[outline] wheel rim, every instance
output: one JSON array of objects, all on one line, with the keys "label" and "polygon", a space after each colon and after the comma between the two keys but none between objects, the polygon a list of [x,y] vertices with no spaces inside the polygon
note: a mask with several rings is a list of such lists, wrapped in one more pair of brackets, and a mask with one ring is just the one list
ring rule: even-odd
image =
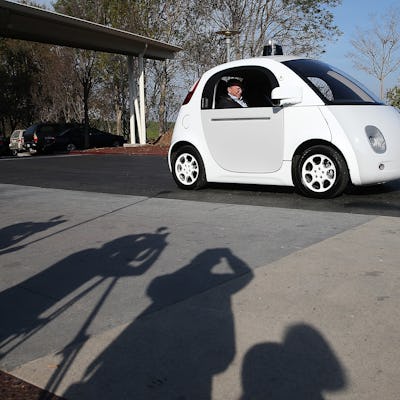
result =
[{"label": "wheel rim", "polygon": [[175,164],[175,173],[178,180],[184,185],[191,185],[195,183],[198,178],[199,174],[199,166],[198,162],[195,157],[191,154],[187,153],[181,153],[177,158]]},{"label": "wheel rim", "polygon": [[314,154],[306,159],[302,167],[301,175],[303,184],[311,191],[320,193],[325,192],[332,188],[335,183],[337,179],[337,171],[334,163],[332,159],[323,154]]},{"label": "wheel rim", "polygon": [[76,148],[77,147],[73,144],[71,143],[67,145],[67,151],[74,151]]}]

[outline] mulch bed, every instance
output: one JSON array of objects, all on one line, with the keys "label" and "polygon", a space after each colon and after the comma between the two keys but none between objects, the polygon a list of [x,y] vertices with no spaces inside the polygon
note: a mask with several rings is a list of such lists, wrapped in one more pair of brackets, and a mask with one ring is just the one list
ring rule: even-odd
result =
[{"label": "mulch bed", "polygon": [[77,150],[70,153],[77,154],[114,154],[137,155],[159,155],[166,156],[168,153],[169,146],[164,146],[148,144],[146,145],[141,145],[125,147],[96,148],[89,149],[85,150]]},{"label": "mulch bed", "polygon": [[22,380],[0,370],[0,399],[9,400],[64,400],[64,399]]}]

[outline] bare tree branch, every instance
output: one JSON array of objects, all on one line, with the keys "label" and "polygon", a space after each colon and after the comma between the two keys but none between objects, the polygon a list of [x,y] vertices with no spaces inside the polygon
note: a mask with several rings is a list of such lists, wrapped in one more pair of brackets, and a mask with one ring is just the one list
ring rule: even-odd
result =
[{"label": "bare tree branch", "polygon": [[349,52],[348,55],[352,60],[355,67],[378,79],[380,86],[380,96],[384,99],[384,82],[386,78],[400,67],[400,8],[392,8],[379,19],[375,16],[372,19],[372,29],[362,30],[358,28],[354,38],[350,41],[355,51]]}]

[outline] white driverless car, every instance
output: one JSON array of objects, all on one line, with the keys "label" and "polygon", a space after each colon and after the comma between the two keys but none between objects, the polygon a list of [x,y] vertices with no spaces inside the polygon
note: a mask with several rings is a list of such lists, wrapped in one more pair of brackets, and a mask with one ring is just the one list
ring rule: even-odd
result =
[{"label": "white driverless car", "polygon": [[[400,113],[394,108],[384,104],[354,79],[333,67],[316,60],[284,56],[265,56],[256,58],[235,61],[218,66],[205,73],[189,92],[180,110],[175,126],[169,152],[169,167],[178,186],[184,189],[197,189],[210,182],[295,186],[302,195],[320,198],[330,198],[340,195],[350,183],[357,185],[369,185],[400,179]],[[227,81],[233,78],[241,81],[246,108],[218,108],[218,98],[226,94]]]}]

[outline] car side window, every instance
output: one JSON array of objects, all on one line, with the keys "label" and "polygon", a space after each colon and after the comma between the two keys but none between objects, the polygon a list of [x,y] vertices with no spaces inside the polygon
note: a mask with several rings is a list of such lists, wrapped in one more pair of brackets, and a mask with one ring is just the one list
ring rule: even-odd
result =
[{"label": "car side window", "polygon": [[40,127],[38,131],[38,133],[47,134],[54,134],[55,130],[53,126],[45,125],[41,127]]},{"label": "car side window", "polygon": [[71,136],[74,138],[78,138],[83,137],[81,136],[85,133],[80,130],[75,130],[77,129],[73,130]]},{"label": "car side window", "polygon": [[211,77],[206,84],[203,90],[201,104],[201,109],[214,109],[218,108],[219,100],[222,96],[227,96],[227,81],[233,78],[242,81],[243,89],[242,97],[249,107],[272,107],[271,94],[272,89],[278,86],[278,82],[273,73],[267,69],[259,66],[249,66],[247,67],[232,68],[219,72]]},{"label": "car side window", "polygon": [[332,91],[327,82],[322,79],[318,77],[308,77],[309,81],[322,93],[322,95],[330,101],[334,101],[334,97]]}]

